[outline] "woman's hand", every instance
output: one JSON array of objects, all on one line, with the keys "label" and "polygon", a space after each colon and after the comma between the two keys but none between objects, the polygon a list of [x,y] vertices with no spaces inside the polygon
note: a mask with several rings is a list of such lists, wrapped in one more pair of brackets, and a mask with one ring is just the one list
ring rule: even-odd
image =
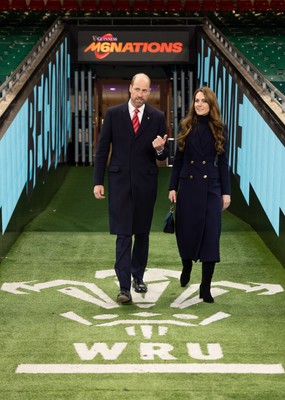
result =
[{"label": "woman's hand", "polygon": [[231,202],[231,196],[229,195],[222,195],[222,210],[224,210],[228,208]]},{"label": "woman's hand", "polygon": [[170,192],[169,190],[169,195],[168,197],[171,203],[176,203],[176,192],[175,190],[171,190]]}]

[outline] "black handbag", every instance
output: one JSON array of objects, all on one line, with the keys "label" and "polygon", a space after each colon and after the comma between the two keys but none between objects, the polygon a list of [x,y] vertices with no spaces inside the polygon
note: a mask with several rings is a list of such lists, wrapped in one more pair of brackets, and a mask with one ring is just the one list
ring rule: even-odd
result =
[{"label": "black handbag", "polygon": [[171,205],[169,210],[164,220],[163,227],[163,232],[165,233],[169,233],[173,234],[175,232],[175,228],[174,211],[174,207],[175,206]]}]

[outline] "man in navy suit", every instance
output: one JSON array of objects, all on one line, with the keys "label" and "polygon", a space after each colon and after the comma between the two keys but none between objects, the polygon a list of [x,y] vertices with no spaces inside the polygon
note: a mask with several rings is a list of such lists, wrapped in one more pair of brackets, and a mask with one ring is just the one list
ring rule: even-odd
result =
[{"label": "man in navy suit", "polygon": [[[168,156],[165,114],[147,104],[150,93],[150,78],[142,72],[133,77],[129,87],[130,98],[128,102],[109,108],[104,120],[96,153],[94,168],[94,194],[96,199],[105,199],[104,178],[108,158],[111,150],[110,162],[108,167],[109,213],[110,234],[117,234],[115,270],[120,286],[120,291],[117,297],[117,301],[122,304],[132,304],[131,285],[137,293],[147,293],[147,287],[143,280],[144,272],[147,264],[149,245],[149,235],[157,193],[158,169],[156,160],[165,160]],[[133,124],[132,119],[138,115],[138,120]]]}]

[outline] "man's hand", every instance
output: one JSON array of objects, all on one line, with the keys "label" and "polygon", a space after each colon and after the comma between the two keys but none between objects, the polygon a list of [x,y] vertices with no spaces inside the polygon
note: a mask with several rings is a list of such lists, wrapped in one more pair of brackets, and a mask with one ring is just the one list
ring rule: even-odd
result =
[{"label": "man's hand", "polygon": [[104,186],[102,185],[95,185],[94,188],[93,192],[96,199],[103,199],[105,198],[104,193]]},{"label": "man's hand", "polygon": [[162,152],[164,149],[165,143],[167,139],[167,135],[165,134],[163,138],[161,136],[157,135],[156,139],[152,142],[153,148],[158,152]]}]

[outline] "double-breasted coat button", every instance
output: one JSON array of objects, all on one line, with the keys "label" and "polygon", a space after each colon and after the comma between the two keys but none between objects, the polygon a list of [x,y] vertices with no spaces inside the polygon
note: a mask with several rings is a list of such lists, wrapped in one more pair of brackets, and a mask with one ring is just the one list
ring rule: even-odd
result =
[{"label": "double-breasted coat button", "polygon": [[192,160],[191,159],[190,164],[194,164],[194,160]]},{"label": "double-breasted coat button", "polygon": [[207,175],[204,175],[203,178],[206,179],[207,177]]},{"label": "double-breasted coat button", "polygon": [[193,179],[193,175],[191,175],[190,174],[189,179]]}]

